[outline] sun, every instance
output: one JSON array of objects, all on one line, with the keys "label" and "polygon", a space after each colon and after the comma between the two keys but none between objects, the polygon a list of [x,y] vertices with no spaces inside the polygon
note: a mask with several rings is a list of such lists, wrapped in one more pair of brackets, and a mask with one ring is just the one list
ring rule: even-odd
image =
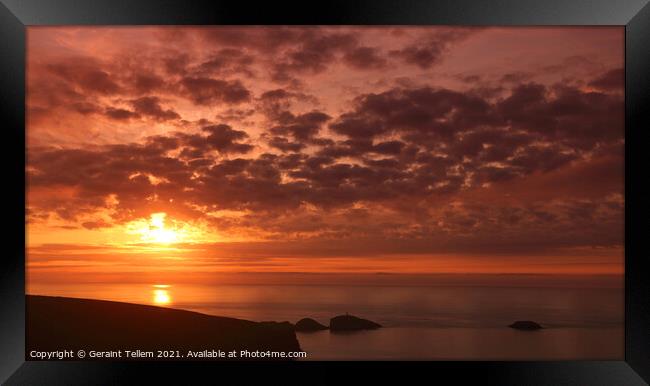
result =
[{"label": "sun", "polygon": [[214,240],[213,236],[210,232],[206,232],[200,225],[185,222],[177,219],[171,218],[164,212],[151,213],[150,216],[131,221],[125,225],[124,233],[132,236],[136,236],[137,240],[132,238],[129,242],[140,244],[150,244],[149,247],[159,248],[163,249],[172,248],[171,244],[190,244],[208,240]]},{"label": "sun", "polygon": [[149,230],[144,234],[148,238],[153,242],[166,244],[171,243],[177,241],[179,236],[178,233],[173,230],[165,228],[165,221],[166,213],[155,213],[151,215]]},{"label": "sun", "polygon": [[166,228],[165,223],[166,213],[163,212],[159,213],[155,213],[151,214],[149,221],[141,225],[137,231],[141,236],[142,242],[165,244],[171,244],[180,241],[180,233],[174,230]]}]

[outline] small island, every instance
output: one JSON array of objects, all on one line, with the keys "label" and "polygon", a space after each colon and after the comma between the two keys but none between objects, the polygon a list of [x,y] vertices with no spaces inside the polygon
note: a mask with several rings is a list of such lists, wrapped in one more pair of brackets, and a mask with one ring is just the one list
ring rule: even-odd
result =
[{"label": "small island", "polygon": [[375,322],[350,315],[346,314],[347,315],[340,315],[335,317],[330,320],[330,331],[334,332],[341,331],[347,331],[368,330],[377,329],[382,327],[381,325]]},{"label": "small island", "polygon": [[294,326],[294,330],[300,332],[310,332],[326,330],[329,328],[322,324],[311,318],[303,318],[297,322]]},{"label": "small island", "polygon": [[509,325],[509,327],[515,329],[519,330],[532,331],[542,329],[543,327],[539,324],[533,321],[529,321],[527,320],[525,321],[516,321],[513,323]]}]

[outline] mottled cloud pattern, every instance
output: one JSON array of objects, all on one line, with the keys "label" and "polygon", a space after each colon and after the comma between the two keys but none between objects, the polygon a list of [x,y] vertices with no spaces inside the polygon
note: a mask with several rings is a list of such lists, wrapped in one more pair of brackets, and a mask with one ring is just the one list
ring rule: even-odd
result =
[{"label": "mottled cloud pattern", "polygon": [[313,245],[315,251],[333,240],[341,244],[341,256],[358,254],[360,245],[382,245],[372,253],[451,253],[540,255],[541,259],[605,249],[619,255],[623,244],[624,174],[623,33],[621,28],[487,28],[291,27],[131,28],[33,27],[28,32],[28,150],[28,226],[101,232],[163,211],[176,220],[200,226],[221,237]]}]

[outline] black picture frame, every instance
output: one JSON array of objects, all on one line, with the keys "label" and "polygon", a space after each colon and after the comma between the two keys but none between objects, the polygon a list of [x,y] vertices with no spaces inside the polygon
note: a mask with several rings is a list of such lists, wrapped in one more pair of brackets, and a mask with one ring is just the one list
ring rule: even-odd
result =
[{"label": "black picture frame", "polygon": [[[187,384],[196,377],[206,377],[204,383],[223,382],[226,376],[238,376],[238,383],[247,384],[248,378],[262,376],[268,383],[288,382],[333,384],[356,379],[370,382],[373,378],[401,383],[416,376],[429,381],[448,379],[455,383],[474,382],[504,385],[633,385],[650,383],[650,289],[645,262],[648,258],[646,238],[647,189],[644,185],[643,154],[644,134],[650,127],[647,107],[650,101],[650,7],[647,0],[612,1],[602,0],[494,0],[490,1],[470,0],[439,1],[337,0],[295,3],[287,2],[144,0],[137,1],[119,0],[0,0],[0,94],[4,148],[2,152],[4,183],[5,250],[0,262],[0,380],[10,385],[55,384],[121,384],[149,382]],[[25,27],[32,25],[96,25],[274,24],[433,25],[625,25],[626,70],[625,233],[625,359],[621,361],[516,362],[385,362],[209,363],[41,362],[25,361],[25,235],[23,206],[25,199]]]}]

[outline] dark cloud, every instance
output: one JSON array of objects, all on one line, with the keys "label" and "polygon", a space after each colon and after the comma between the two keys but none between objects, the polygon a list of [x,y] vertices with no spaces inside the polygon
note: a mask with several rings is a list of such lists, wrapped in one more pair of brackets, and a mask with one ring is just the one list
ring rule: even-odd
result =
[{"label": "dark cloud", "polygon": [[134,73],[131,81],[133,86],[133,89],[136,94],[145,94],[157,91],[163,90],[166,84],[163,78],[153,73]]},{"label": "dark cloud", "polygon": [[278,149],[283,152],[299,152],[306,146],[302,143],[298,142],[290,142],[287,138],[283,137],[279,137],[275,136],[277,137],[272,137],[269,141],[269,145],[274,148]]},{"label": "dark cloud", "polygon": [[601,90],[608,91],[622,90],[624,88],[625,76],[623,69],[614,69],[609,71],[602,74],[589,83],[590,86]]},{"label": "dark cloud", "polygon": [[181,153],[181,157],[188,159],[203,158],[208,153],[212,151],[216,151],[221,154],[226,154],[247,153],[253,150],[254,146],[240,141],[248,139],[248,135],[245,131],[235,130],[230,126],[225,124],[219,124],[204,127],[200,130],[207,135],[176,133],[174,139],[178,140],[179,145],[184,147]]},{"label": "dark cloud", "polygon": [[271,122],[280,121],[292,116],[290,110],[295,102],[303,102],[311,104],[317,104],[316,98],[310,95],[280,88],[263,92],[258,99],[257,107]]},{"label": "dark cloud", "polygon": [[344,61],[349,65],[354,68],[363,70],[368,69],[381,69],[387,66],[387,60],[381,56],[381,53],[379,49],[375,47],[366,47],[364,46],[355,48],[346,52],[343,57]]},{"label": "dark cloud", "polygon": [[352,111],[341,115],[330,127],[336,133],[358,138],[375,136],[399,131],[417,133],[427,136],[448,137],[456,131],[463,131],[477,126],[493,124],[498,118],[488,102],[479,97],[445,89],[436,89],[425,87],[416,89],[394,89],[378,94],[367,94],[357,98],[356,108]]},{"label": "dark cloud", "polygon": [[81,114],[85,115],[99,113],[101,112],[101,108],[97,104],[86,102],[75,102],[70,105],[71,108],[75,111]]},{"label": "dark cloud", "polygon": [[136,113],[136,112],[120,108],[108,107],[105,111],[105,115],[109,118],[115,120],[127,120],[140,117],[140,114]]},{"label": "dark cloud", "polygon": [[277,125],[270,129],[271,133],[282,135],[291,135],[294,139],[302,141],[307,141],[316,136],[320,130],[323,124],[332,118],[328,115],[319,111],[312,111],[307,113],[295,115],[287,111],[285,111],[276,118]]},{"label": "dark cloud", "polygon": [[140,114],[144,116],[150,117],[154,119],[163,121],[167,120],[180,119],[180,115],[171,109],[163,109],[160,105],[160,99],[157,97],[146,96],[131,101],[132,106],[133,105],[135,112]]},{"label": "dark cloud", "polygon": [[[132,99],[129,103],[133,108],[133,110],[129,110],[121,108],[111,107],[107,107],[104,113],[109,118],[114,120],[123,121],[131,119],[146,117],[159,121],[166,121],[176,119],[180,119],[181,117],[178,113],[171,109],[163,109],[160,105],[160,98],[149,96]],[[79,111],[85,114],[95,112],[97,108],[93,105],[90,105],[87,112]],[[83,104],[81,107],[85,107]]]},{"label": "dark cloud", "polygon": [[273,72],[273,78],[279,81],[285,81],[291,79],[295,73],[309,73],[314,74],[324,71],[331,62],[335,61],[339,53],[355,48],[357,44],[357,40],[354,34],[348,33],[324,32],[317,29],[302,31],[300,42],[298,46],[287,50],[283,55],[284,59],[275,64]]},{"label": "dark cloud", "polygon": [[255,113],[255,109],[243,109],[229,108],[215,116],[218,120],[223,121],[235,121],[240,122],[250,117]]},{"label": "dark cloud", "polygon": [[229,81],[204,77],[186,77],[181,80],[181,89],[189,99],[200,105],[208,105],[216,103],[237,104],[248,101],[251,97],[251,93],[239,80]]},{"label": "dark cloud", "polygon": [[539,170],[544,171],[549,171],[560,167],[578,158],[577,153],[572,151],[565,151],[552,147],[547,147],[530,146],[521,149],[521,151],[510,160],[509,164],[520,169],[526,174]]},{"label": "dark cloud", "polygon": [[397,141],[388,141],[382,142],[374,145],[372,151],[377,153],[384,154],[400,154],[405,145],[403,142]]},{"label": "dark cloud", "polygon": [[252,145],[235,142],[248,138],[248,134],[244,131],[234,130],[229,126],[224,124],[204,127],[202,131],[209,133],[206,139],[206,143],[212,148],[220,152],[225,153],[233,152],[234,153],[247,153],[253,149]]},{"label": "dark cloud", "polygon": [[86,58],[74,58],[69,60],[58,63],[52,63],[47,66],[51,73],[69,82],[75,86],[86,92],[101,94],[114,94],[120,92],[122,88],[118,84],[115,79],[116,77],[104,70],[102,65],[94,60]]},{"label": "dark cloud", "polygon": [[540,84],[529,83],[516,87],[510,96],[499,103],[497,107],[503,118],[512,128],[524,130],[538,134],[549,140],[560,141],[571,147],[577,147],[583,149],[590,149],[600,142],[617,140],[623,138],[623,123],[624,111],[621,97],[598,92],[584,92],[576,88],[565,86],[558,86],[551,90]]},{"label": "dark cloud", "polygon": [[403,48],[391,51],[392,56],[400,59],[405,63],[417,66],[422,69],[428,69],[437,64],[441,61],[443,56],[449,49],[453,45],[471,35],[476,30],[469,28],[453,28],[439,31],[430,35],[416,39],[414,43]]},{"label": "dark cloud", "polygon": [[219,50],[207,60],[201,63],[198,67],[198,72],[208,75],[228,75],[240,73],[250,77],[254,75],[251,65],[254,63],[254,57],[241,50],[233,48],[224,48]]},{"label": "dark cloud", "polygon": [[[480,186],[485,183],[497,183],[541,172],[546,173],[578,160],[590,157],[590,152],[601,148],[606,143],[617,143],[623,139],[622,116],[622,99],[618,96],[594,92],[586,92],[567,86],[556,86],[549,88],[539,84],[529,83],[515,86],[507,97],[494,101],[473,94],[441,89],[422,88],[416,89],[393,89],[383,93],[358,96],[353,110],[342,114],[329,125],[331,130],[350,139],[322,146],[317,154],[337,158],[350,157],[362,159],[372,153],[396,155],[405,166],[417,164],[413,169],[414,179],[419,184],[409,189],[428,189],[433,192],[457,192],[463,187]],[[398,136],[401,140],[380,141],[376,139]],[[426,151],[435,151],[439,156],[427,157]]]},{"label": "dark cloud", "polygon": [[500,82],[505,83],[511,83],[518,84],[527,81],[531,78],[532,74],[527,72],[519,71],[515,72],[507,73],[501,76],[500,81]]},{"label": "dark cloud", "polygon": [[190,57],[187,53],[177,52],[168,52],[162,59],[163,68],[166,73],[170,75],[183,75],[183,76],[187,74],[187,68],[191,61]]}]

